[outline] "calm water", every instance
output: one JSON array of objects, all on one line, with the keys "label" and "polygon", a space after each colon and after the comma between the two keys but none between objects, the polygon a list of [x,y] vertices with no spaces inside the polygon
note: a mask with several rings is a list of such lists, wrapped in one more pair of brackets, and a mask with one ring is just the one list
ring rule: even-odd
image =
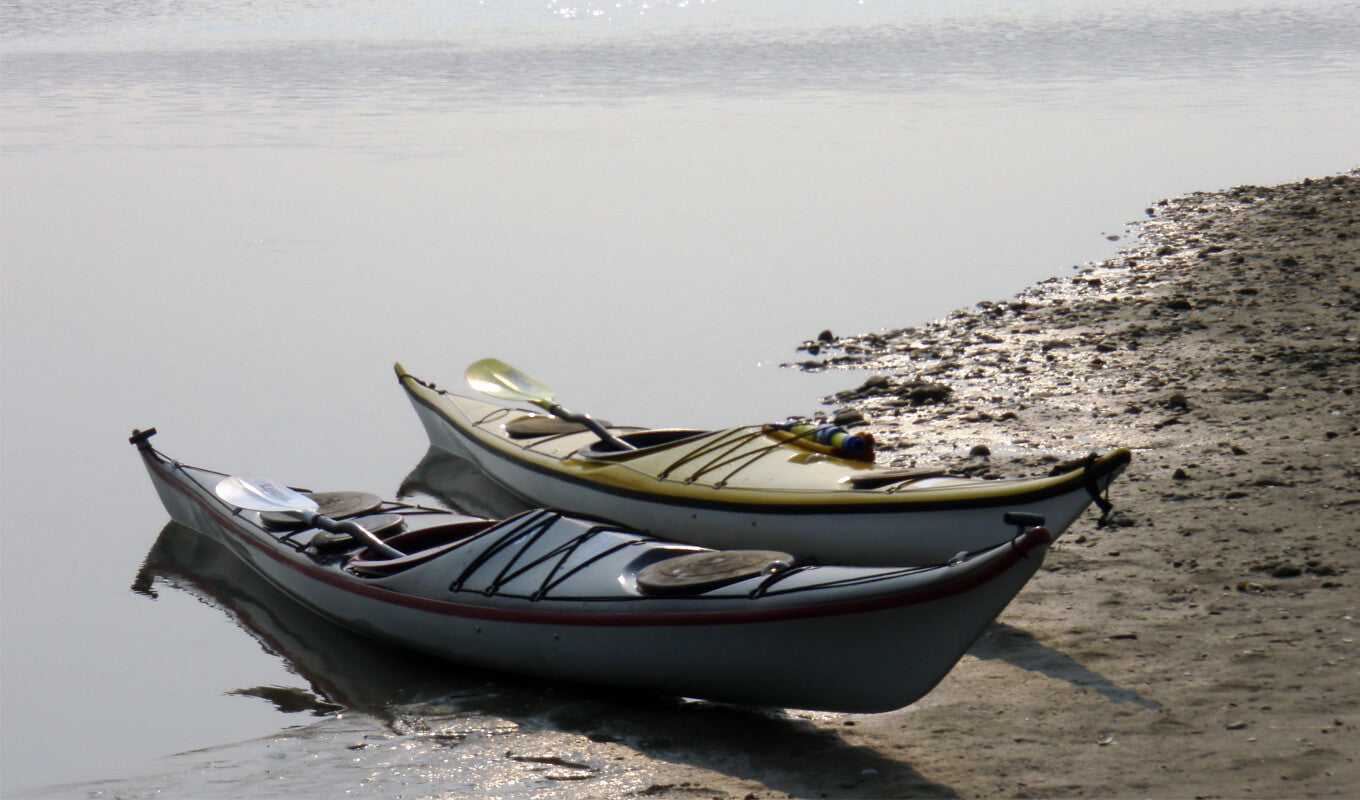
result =
[{"label": "calm water", "polygon": [[[392,665],[337,672],[335,655],[370,649],[346,639],[313,656],[262,623],[249,594],[211,588],[219,578],[158,572],[157,600],[129,590],[166,520],[125,436],[135,426],[158,425],[164,450],[192,462],[327,487],[393,492],[426,451],[422,432],[390,374],[391,361],[451,386],[472,359],[497,354],[557,388],[564,402],[622,422],[719,426],[807,412],[854,376],[804,376],[777,367],[822,328],[851,332],[918,323],[1112,253],[1124,225],[1163,195],[1338,172],[1360,163],[1360,4],[1337,2],[991,2],[631,3],[317,2],[94,3],[1,1],[0,13],[0,200],[3,597],[3,795],[101,779],[128,779],[102,788],[136,796],[163,786],[180,796],[337,792],[350,768],[390,775],[355,791],[381,797],[441,776],[449,792],[569,797],[646,780],[645,770],[579,782],[479,771],[476,746],[450,752],[428,736],[402,758],[338,746],[424,719],[460,742],[567,749],[591,759],[592,728],[543,711],[563,708],[646,735],[683,719],[709,741],[742,747],[725,712],[642,704],[456,672],[413,693],[367,685]],[[277,709],[316,694],[361,712],[317,717]],[[804,735],[773,720],[743,718],[764,737]],[[266,790],[276,756],[297,783]]]}]

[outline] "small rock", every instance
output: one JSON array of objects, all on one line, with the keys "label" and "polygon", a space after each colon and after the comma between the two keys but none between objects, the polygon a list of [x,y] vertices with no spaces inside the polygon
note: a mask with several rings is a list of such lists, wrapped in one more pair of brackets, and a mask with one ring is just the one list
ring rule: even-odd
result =
[{"label": "small rock", "polygon": [[948,399],[953,392],[953,388],[940,383],[917,381],[903,387],[903,396],[913,404],[920,405],[942,402]]},{"label": "small rock", "polygon": [[867,397],[884,394],[891,389],[891,381],[886,375],[876,374],[867,379],[859,388],[839,392],[834,396],[839,400],[850,401]]},{"label": "small rock", "polygon": [[836,336],[828,329],[823,331],[817,336],[818,340],[825,343],[835,341]]},{"label": "small rock", "polygon": [[1271,571],[1271,577],[1276,578],[1291,578],[1300,576],[1303,570],[1297,566],[1290,564],[1280,564]]},{"label": "small rock", "polygon": [[1239,720],[1229,723],[1225,726],[1227,730],[1240,730],[1248,727],[1247,722]]},{"label": "small rock", "polygon": [[1131,517],[1122,511],[1115,511],[1110,514],[1106,520],[1106,525],[1112,526],[1118,528],[1128,528],[1137,526],[1138,523]]},{"label": "small rock", "polygon": [[1189,410],[1191,406],[1185,394],[1181,392],[1174,392],[1157,403],[1168,410]]},{"label": "small rock", "polygon": [[863,413],[857,409],[850,407],[845,407],[835,410],[833,418],[833,424],[840,426],[846,426],[859,423],[864,423],[866,419]]},{"label": "small rock", "polygon": [[985,458],[991,455],[991,450],[984,444],[979,444],[972,447],[969,452],[970,457],[978,457]]},{"label": "small rock", "polygon": [[1189,480],[1190,476],[1184,468],[1177,467],[1172,476],[1173,480]]}]

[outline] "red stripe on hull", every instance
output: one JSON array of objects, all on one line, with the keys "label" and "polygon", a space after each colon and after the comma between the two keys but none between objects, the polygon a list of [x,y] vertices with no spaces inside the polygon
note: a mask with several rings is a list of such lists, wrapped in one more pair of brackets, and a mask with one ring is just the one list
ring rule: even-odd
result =
[{"label": "red stripe on hull", "polygon": [[671,626],[770,623],[828,616],[859,614],[930,602],[963,593],[983,585],[1007,571],[1034,549],[1049,543],[1053,538],[1045,528],[1035,528],[1015,538],[1004,553],[976,569],[947,581],[879,597],[824,603],[818,605],[732,611],[641,612],[636,613],[545,611],[501,609],[417,597],[366,584],[290,558],[278,549],[240,531],[238,525],[250,524],[224,514],[189,488],[149,451],[144,451],[144,460],[166,485],[171,486],[203,509],[221,525],[252,547],[305,577],[354,594],[392,605],[454,617],[526,624],[610,627],[635,626]]}]

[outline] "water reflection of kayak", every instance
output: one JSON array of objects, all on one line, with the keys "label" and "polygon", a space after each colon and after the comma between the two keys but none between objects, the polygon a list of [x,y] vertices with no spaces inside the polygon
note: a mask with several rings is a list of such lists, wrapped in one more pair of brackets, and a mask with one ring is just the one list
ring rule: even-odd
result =
[{"label": "water reflection of kayak", "polygon": [[420,461],[403,480],[398,489],[398,500],[423,496],[433,500],[441,506],[471,515],[492,518],[507,517],[534,508],[494,481],[474,463],[435,447],[430,447]]},{"label": "water reflection of kayak", "polygon": [[260,696],[284,710],[326,712],[343,707],[385,717],[392,707],[411,703],[446,699],[482,692],[489,676],[473,669],[460,671],[446,662],[416,652],[393,647],[375,647],[373,640],[323,619],[265,580],[260,574],[217,541],[173,521],[164,527],[146,558],[132,588],[154,597],[161,585],[188,592],[224,612],[271,653],[283,658],[289,670],[307,682],[311,692],[285,687],[255,687],[236,690],[236,694]]},{"label": "water reflection of kayak", "polygon": [[157,490],[173,519],[214,539],[288,596],[349,629],[463,664],[544,677],[732,702],[846,711],[882,711],[907,705],[935,686],[1038,568],[1051,537],[1041,526],[1025,530],[1003,545],[934,566],[884,568],[799,565],[786,555],[751,551],[717,551],[660,540],[597,521],[539,509],[497,522],[346,493],[323,495],[334,512],[380,532],[395,557],[383,556],[366,543],[225,502],[215,491],[229,476],[179,463],[158,452],[141,433],[134,437]]}]

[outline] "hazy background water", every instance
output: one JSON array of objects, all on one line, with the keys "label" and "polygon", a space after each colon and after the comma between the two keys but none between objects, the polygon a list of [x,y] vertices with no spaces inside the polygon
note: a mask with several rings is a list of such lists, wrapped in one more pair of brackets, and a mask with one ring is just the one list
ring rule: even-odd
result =
[{"label": "hazy background water", "polygon": [[[424,436],[390,374],[391,361],[451,386],[472,359],[497,354],[557,388],[562,401],[621,422],[718,426],[807,412],[854,377],[801,375],[776,366],[822,328],[851,332],[918,323],[1112,253],[1114,236],[1152,200],[1188,191],[1336,173],[1360,162],[1360,4],[1239,0],[1157,3],[1046,0],[936,3],[762,2],[481,3],[441,1],[2,2],[0,6],[0,423],[3,623],[1,791],[183,769],[169,754],[246,740],[201,758],[238,767],[226,796],[254,786],[268,759],[247,744],[296,722],[262,700],[227,693],[244,687],[312,685],[219,612],[171,590],[154,602],[127,589],[166,519],[125,437],[134,426],[159,426],[161,447],[190,462],[325,487],[392,492],[425,451]],[[506,788],[518,796],[575,785],[540,781]],[[211,794],[209,782],[188,778],[179,795]],[[485,709],[443,717],[476,727]],[[295,737],[279,748],[300,758],[307,748]],[[135,794],[159,783],[120,784]]]}]

